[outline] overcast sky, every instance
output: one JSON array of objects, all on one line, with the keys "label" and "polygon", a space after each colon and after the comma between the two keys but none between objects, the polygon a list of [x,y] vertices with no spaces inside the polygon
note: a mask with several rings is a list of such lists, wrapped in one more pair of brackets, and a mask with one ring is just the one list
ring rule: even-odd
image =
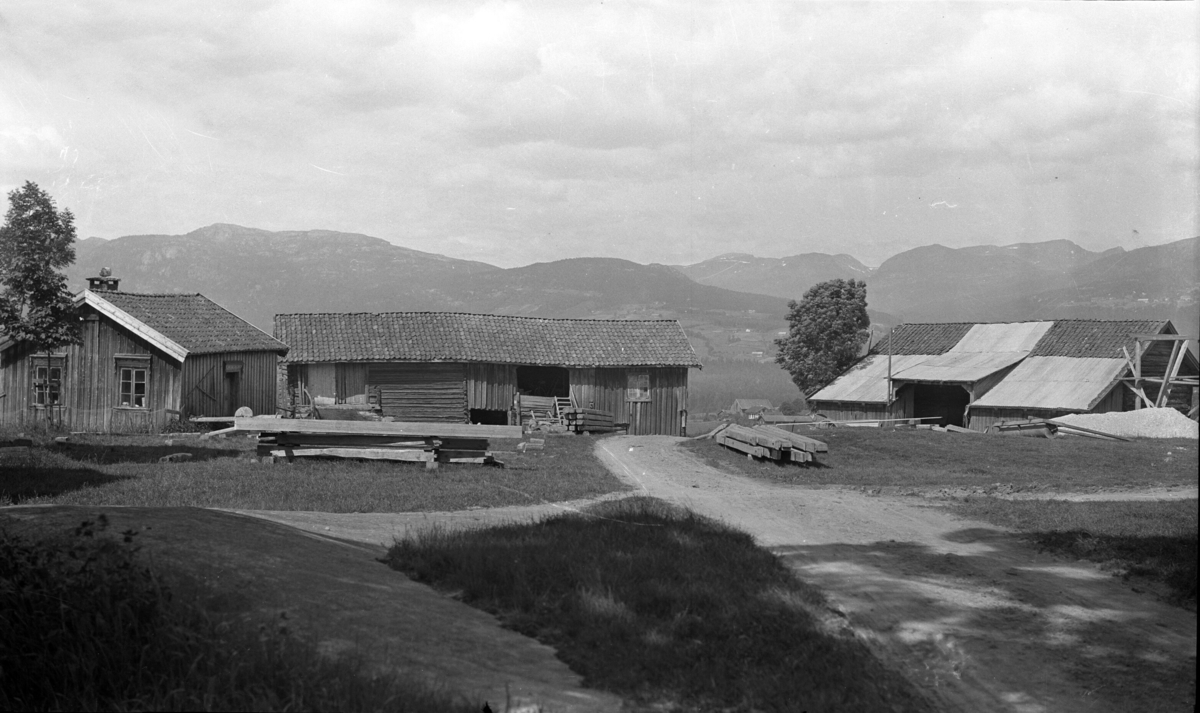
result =
[{"label": "overcast sky", "polygon": [[407,247],[509,266],[576,256],[612,256],[643,262],[692,263],[732,251],[779,257],[806,252],[848,253],[870,264],[921,244],[965,245],[1070,239],[1091,250],[1157,244],[1198,235],[1200,66],[1197,3],[663,2],[218,2],[6,0],[0,7],[0,190],[35,181],[76,214],[79,237],[185,233],[218,221],[273,230],[330,229],[374,235]]}]

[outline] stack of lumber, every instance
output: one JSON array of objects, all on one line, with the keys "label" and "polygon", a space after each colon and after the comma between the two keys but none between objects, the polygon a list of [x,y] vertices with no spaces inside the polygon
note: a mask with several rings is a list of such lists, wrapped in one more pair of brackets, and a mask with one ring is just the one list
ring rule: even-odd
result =
[{"label": "stack of lumber", "polygon": [[729,425],[707,436],[716,438],[718,443],[728,448],[746,453],[748,457],[755,457],[787,462],[804,463],[815,462],[818,453],[828,452],[828,446],[823,442],[768,425],[762,425],[751,428],[735,425]]},{"label": "stack of lumber", "polygon": [[499,464],[489,450],[489,438],[520,438],[521,428],[514,426],[488,426],[464,424],[300,420],[256,417],[252,418],[237,418],[233,427],[225,432],[250,432],[259,434],[258,456],[285,457],[290,461],[297,457],[316,457],[425,462],[430,469],[438,463],[457,463]]},{"label": "stack of lumber", "polygon": [[577,433],[589,432],[596,433],[605,433],[615,431],[615,421],[613,413],[597,409],[587,408],[572,408],[563,411],[563,420],[569,431]]}]

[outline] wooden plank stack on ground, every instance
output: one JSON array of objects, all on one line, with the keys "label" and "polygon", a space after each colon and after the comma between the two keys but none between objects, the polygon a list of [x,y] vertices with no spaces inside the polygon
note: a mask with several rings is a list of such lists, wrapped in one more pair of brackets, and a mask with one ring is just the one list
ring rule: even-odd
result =
[{"label": "wooden plank stack on ground", "polygon": [[238,418],[230,431],[255,432],[259,434],[258,456],[285,457],[290,461],[297,457],[316,457],[423,462],[432,470],[438,463],[471,463],[501,465],[489,451],[489,438],[521,438],[521,428],[516,426],[487,426],[463,424],[335,421],[259,418]]},{"label": "wooden plank stack on ground", "polygon": [[828,446],[823,442],[767,425],[762,425],[752,428],[735,425],[728,425],[710,435],[720,444],[730,449],[745,453],[750,457],[754,457],[786,462],[807,463],[815,462],[818,453],[828,452]]},{"label": "wooden plank stack on ground", "polygon": [[608,433],[614,431],[617,427],[613,413],[593,408],[570,408],[563,411],[563,419],[568,430],[577,433],[589,432],[594,433]]}]

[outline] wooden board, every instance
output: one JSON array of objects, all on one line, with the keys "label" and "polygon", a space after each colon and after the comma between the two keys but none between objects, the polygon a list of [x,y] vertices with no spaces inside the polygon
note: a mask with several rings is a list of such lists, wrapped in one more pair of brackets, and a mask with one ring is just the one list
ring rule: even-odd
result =
[{"label": "wooden board", "polygon": [[343,448],[296,448],[294,449],[272,449],[268,455],[279,457],[334,457],[341,458],[419,462],[435,461],[436,454],[430,451],[397,449],[365,449]]},{"label": "wooden board", "polygon": [[523,436],[521,426],[508,426],[417,422],[331,421],[253,417],[236,419],[234,428],[240,431],[282,433],[417,436],[471,438],[504,438],[519,439]]},{"label": "wooden board", "polygon": [[764,457],[767,450],[759,446],[747,443],[725,435],[721,433],[716,439],[719,444],[732,449],[757,457]]},{"label": "wooden board", "polygon": [[788,453],[792,462],[803,463],[813,462],[815,460],[813,454],[807,451],[797,449],[793,449]]},{"label": "wooden board", "polygon": [[784,440],[789,443],[791,448],[803,450],[811,453],[822,452],[828,452],[828,445],[823,442],[768,425],[755,426],[754,430],[763,432],[777,438]]}]

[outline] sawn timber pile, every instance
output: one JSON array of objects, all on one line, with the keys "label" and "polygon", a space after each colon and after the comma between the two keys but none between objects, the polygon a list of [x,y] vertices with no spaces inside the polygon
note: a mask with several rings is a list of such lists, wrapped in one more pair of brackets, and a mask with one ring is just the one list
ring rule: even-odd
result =
[{"label": "sawn timber pile", "polygon": [[729,425],[713,434],[718,443],[728,448],[745,453],[751,458],[755,457],[787,462],[802,463],[816,462],[818,453],[828,452],[828,447],[826,443],[768,425],[761,425],[751,428],[735,425]]},{"label": "sawn timber pile", "polygon": [[430,469],[436,468],[438,463],[468,463],[500,465],[489,451],[489,438],[520,438],[521,427],[438,423],[369,422],[253,418],[238,418],[230,431],[259,432],[258,456],[283,457],[290,461],[297,457],[323,457],[422,462]]}]

